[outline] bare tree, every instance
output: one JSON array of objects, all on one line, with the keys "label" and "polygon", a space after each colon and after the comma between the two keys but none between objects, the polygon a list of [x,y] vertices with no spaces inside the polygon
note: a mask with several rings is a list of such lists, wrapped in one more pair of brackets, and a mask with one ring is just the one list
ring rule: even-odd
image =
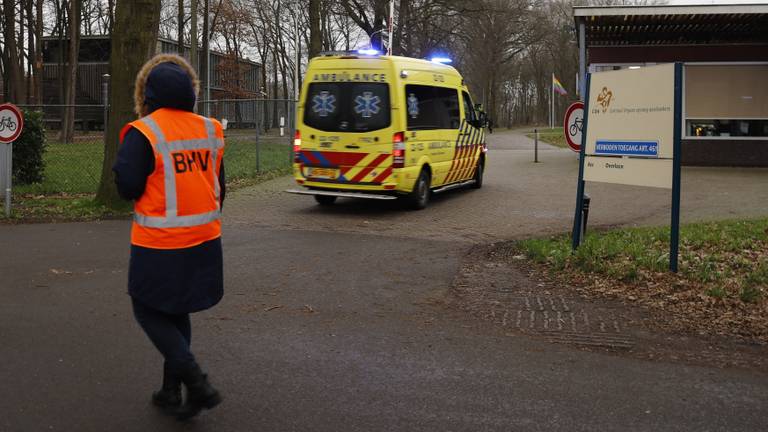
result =
[{"label": "bare tree", "polygon": [[468,16],[461,34],[464,41],[462,49],[466,55],[462,63],[466,68],[465,73],[476,94],[480,96],[491,118],[496,118],[499,105],[498,95],[504,81],[503,76],[505,69],[515,62],[521,60],[522,54],[530,46],[542,38],[543,33],[537,19],[536,11],[541,3],[529,0],[478,0],[473,10],[463,12]]},{"label": "bare tree", "polygon": [[3,62],[4,84],[4,94],[7,101],[21,104],[26,103],[26,92],[22,62],[22,58],[18,53],[22,49],[16,41],[22,38],[17,39],[16,28],[16,2],[13,0],[3,0],[4,33]]},{"label": "bare tree", "polygon": [[[110,92],[110,104],[103,165],[101,179],[95,201],[114,208],[122,205],[116,189],[111,168],[116,158],[120,130],[127,123],[136,118],[133,108],[133,93],[136,75],[142,66],[154,53],[158,36],[160,13],[160,0],[133,0],[117,2],[114,30],[112,37],[112,52],[110,62],[111,85]],[[136,25],[137,21],[143,25]]]},{"label": "bare tree", "polygon": [[43,87],[42,83],[43,71],[42,39],[44,30],[43,21],[43,0],[36,0],[35,4],[36,12],[35,41],[34,72],[34,83],[36,99],[36,103],[42,103],[43,99]]},{"label": "bare tree", "polygon": [[179,55],[184,55],[184,25],[185,19],[184,0],[178,0],[177,29],[177,48]]},{"label": "bare tree", "polygon": [[386,28],[386,20],[389,0],[339,0],[345,12],[370,38],[370,43],[373,48],[383,50],[382,37],[382,33]]},{"label": "bare tree", "polygon": [[198,76],[200,76],[198,54],[198,36],[197,32],[198,20],[198,0],[191,0],[190,7],[190,19],[191,23],[190,28],[190,62],[193,68],[198,72]]},{"label": "bare tree", "polygon": [[318,55],[322,49],[322,40],[323,36],[321,31],[320,20],[320,8],[321,0],[309,0],[309,16],[310,38],[309,49],[308,54],[310,59]]},{"label": "bare tree", "polygon": [[63,104],[65,105],[63,112],[59,140],[63,142],[70,143],[74,141],[75,118],[75,108],[77,89],[78,60],[80,41],[80,17],[82,0],[70,0],[69,7],[69,15],[68,56],[65,75]]}]

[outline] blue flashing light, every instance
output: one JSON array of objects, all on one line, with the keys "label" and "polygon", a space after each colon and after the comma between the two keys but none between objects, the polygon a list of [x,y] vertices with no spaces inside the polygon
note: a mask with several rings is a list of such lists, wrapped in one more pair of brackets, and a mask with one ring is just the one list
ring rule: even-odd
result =
[{"label": "blue flashing light", "polygon": [[359,53],[357,54],[372,56],[376,56],[381,54],[380,51],[379,51],[375,49],[361,49],[357,51]]},{"label": "blue flashing light", "polygon": [[434,63],[444,64],[448,64],[452,63],[452,59],[445,57],[432,57],[430,61]]}]

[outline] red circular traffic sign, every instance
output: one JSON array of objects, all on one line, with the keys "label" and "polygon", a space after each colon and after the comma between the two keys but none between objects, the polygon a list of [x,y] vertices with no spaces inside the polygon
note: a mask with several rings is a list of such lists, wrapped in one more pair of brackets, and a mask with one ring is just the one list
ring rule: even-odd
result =
[{"label": "red circular traffic sign", "polygon": [[581,148],[583,123],[584,117],[584,104],[582,101],[578,101],[571,104],[566,111],[563,124],[564,126],[564,135],[569,146],[574,152],[579,152]]},{"label": "red circular traffic sign", "polygon": [[8,103],[0,105],[0,143],[10,143],[16,140],[23,130],[23,116],[20,110],[13,104]]}]

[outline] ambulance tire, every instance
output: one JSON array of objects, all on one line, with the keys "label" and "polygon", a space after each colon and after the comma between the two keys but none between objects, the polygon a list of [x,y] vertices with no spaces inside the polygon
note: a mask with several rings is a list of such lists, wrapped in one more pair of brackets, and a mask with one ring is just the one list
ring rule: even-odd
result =
[{"label": "ambulance tire", "polygon": [[477,164],[474,177],[474,183],[470,186],[474,189],[478,189],[482,188],[483,184],[484,166],[484,158],[479,158]]},{"label": "ambulance tire", "polygon": [[407,197],[407,201],[411,209],[418,210],[426,208],[430,198],[431,190],[430,186],[431,184],[431,178],[427,169],[423,167],[414,185],[412,192]]},{"label": "ambulance tire", "polygon": [[317,202],[320,206],[330,206],[334,204],[337,198],[336,196],[322,195],[314,195],[314,197]]}]

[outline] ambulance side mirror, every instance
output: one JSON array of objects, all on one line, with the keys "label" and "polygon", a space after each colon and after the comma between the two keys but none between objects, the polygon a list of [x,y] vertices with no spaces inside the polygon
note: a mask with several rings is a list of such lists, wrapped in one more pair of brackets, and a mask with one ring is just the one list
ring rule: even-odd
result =
[{"label": "ambulance side mirror", "polygon": [[477,113],[477,118],[478,118],[476,127],[480,128],[484,128],[488,126],[489,121],[487,115],[484,111],[481,111]]}]

